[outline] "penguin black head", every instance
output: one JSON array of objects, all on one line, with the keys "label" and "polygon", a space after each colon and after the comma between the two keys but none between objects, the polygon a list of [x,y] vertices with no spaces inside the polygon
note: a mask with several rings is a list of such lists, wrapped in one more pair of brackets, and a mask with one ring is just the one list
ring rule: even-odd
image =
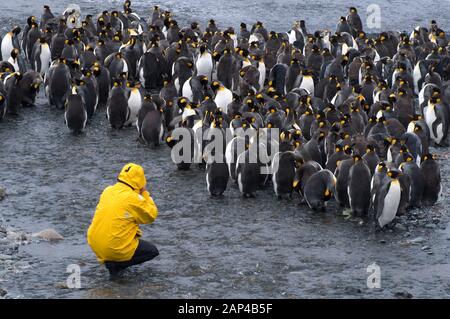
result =
[{"label": "penguin black head", "polygon": [[372,145],[368,144],[366,147],[366,153],[369,153],[375,151],[375,147]]},{"label": "penguin black head", "polygon": [[342,16],[341,15],[340,20],[341,22],[345,22],[346,21],[346,17]]},{"label": "penguin black head", "polygon": [[350,7],[349,12],[352,13],[357,13],[357,9],[354,7]]},{"label": "penguin black head", "polygon": [[211,84],[211,88],[214,90],[218,90],[221,86],[220,82],[216,81],[213,81]]},{"label": "penguin black head", "polygon": [[379,162],[376,168],[376,169],[378,172],[382,172],[385,168],[386,170],[386,163],[382,161],[383,162]]},{"label": "penguin black head", "polygon": [[246,30],[247,29],[247,25],[246,24],[242,22],[241,24],[240,22],[240,26],[242,30]]},{"label": "penguin black head", "polygon": [[16,35],[20,34],[21,30],[22,29],[18,26],[15,26],[12,30],[11,32],[15,35]]},{"label": "penguin black head", "polygon": [[188,104],[188,100],[185,97],[181,97],[177,99],[177,104],[183,111],[184,109]]},{"label": "penguin black head", "polygon": [[392,104],[396,102],[397,98],[396,100],[396,95],[393,93],[391,93],[388,98],[388,102]]},{"label": "penguin black head", "polygon": [[13,59],[15,59],[19,56],[20,52],[19,49],[15,48],[11,51],[11,53],[10,54]]},{"label": "penguin black head", "polygon": [[353,160],[354,164],[355,163],[362,160],[362,157],[358,154],[356,154],[352,156]]},{"label": "penguin black head", "polygon": [[400,173],[399,171],[395,170],[389,170],[387,173],[388,176],[392,179],[397,179]]}]

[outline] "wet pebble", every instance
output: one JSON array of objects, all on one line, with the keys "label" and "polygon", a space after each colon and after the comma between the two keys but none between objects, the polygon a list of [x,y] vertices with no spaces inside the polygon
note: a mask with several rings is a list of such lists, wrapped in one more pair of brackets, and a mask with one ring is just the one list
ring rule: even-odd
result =
[{"label": "wet pebble", "polygon": [[379,243],[384,244],[386,243],[386,240],[383,239],[379,241]]},{"label": "wet pebble", "polygon": [[423,246],[421,249],[421,250],[426,251],[431,249],[431,247],[427,246]]},{"label": "wet pebble", "polygon": [[59,234],[56,230],[52,229],[47,229],[36,233],[32,234],[32,237],[40,238],[41,239],[51,241],[57,241],[62,240],[65,238],[63,236]]},{"label": "wet pebble", "polygon": [[436,225],[432,223],[429,223],[425,225],[425,228],[431,229],[435,229],[436,227]]},{"label": "wet pebble", "polygon": [[55,284],[54,287],[58,289],[66,289],[70,288],[68,287],[66,282],[59,282]]},{"label": "wet pebble", "polygon": [[413,298],[413,295],[411,293],[407,292],[397,292],[393,295],[395,295],[395,297],[405,299],[409,299]]},{"label": "wet pebble", "polygon": [[417,237],[413,239],[408,241],[409,243],[414,244],[419,244],[425,241],[426,240],[422,237]]},{"label": "wet pebble", "polygon": [[0,289],[0,297],[5,297],[7,295],[7,291],[1,288]]},{"label": "wet pebble", "polygon": [[6,196],[6,190],[4,188],[0,187],[0,201],[2,201]]}]

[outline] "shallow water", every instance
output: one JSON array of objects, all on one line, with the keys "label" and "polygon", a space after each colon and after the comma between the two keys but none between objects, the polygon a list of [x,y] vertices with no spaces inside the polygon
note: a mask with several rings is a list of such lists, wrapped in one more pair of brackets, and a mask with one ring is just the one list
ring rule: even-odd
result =
[{"label": "shallow water", "polygon": [[[450,223],[447,200],[422,211],[412,211],[393,232],[375,233],[370,225],[347,220],[338,212],[314,213],[294,200],[277,201],[270,188],[258,193],[257,199],[243,200],[234,184],[230,185],[223,198],[211,199],[206,192],[205,173],[197,168],[184,172],[177,171],[166,146],[153,150],[138,143],[136,129],[110,130],[103,109],[95,115],[84,134],[76,137],[70,134],[64,124],[62,113],[49,108],[42,93],[35,108],[22,110],[19,116],[6,118],[0,124],[0,156],[2,163],[0,186],[7,188],[8,197],[0,203],[0,217],[12,230],[29,233],[52,227],[66,238],[57,244],[33,240],[29,245],[21,245],[12,260],[0,260],[0,287],[8,291],[8,297],[45,298],[132,298],[263,297],[286,298],[313,297],[360,298],[390,298],[401,292],[408,292],[419,298],[450,297],[450,272],[449,253]],[[153,225],[143,226],[144,236],[158,246],[161,254],[155,260],[131,269],[122,280],[110,283],[106,270],[98,265],[85,240],[85,234],[92,217],[99,195],[105,186],[113,183],[120,167],[130,161],[142,164],[146,171],[152,195],[161,213]],[[205,22],[212,16],[222,25],[238,25],[243,16],[248,23],[260,18],[270,29],[285,30],[295,19],[306,18],[308,26],[333,28],[335,20],[346,11],[344,1],[316,1],[314,5],[298,4],[292,0],[274,3],[267,1],[227,1],[227,7],[216,7],[217,1],[166,1],[164,7],[172,9],[181,21],[190,21],[198,11],[202,15],[196,19]],[[419,15],[400,14],[398,20],[392,19],[393,9],[411,14],[410,1],[380,1],[386,15],[384,28],[407,29],[436,17],[450,29],[450,17],[437,14],[448,7],[449,1],[428,2]],[[32,13],[37,14],[44,1],[20,1],[6,1],[6,8],[0,12],[1,28]],[[81,289],[61,289],[68,275],[65,270],[69,264],[81,265]],[[381,266],[381,289],[368,289],[366,268],[374,262]],[[123,2],[112,1],[106,2],[84,0],[79,2],[85,13],[99,7],[116,7]],[[448,184],[449,160],[441,160],[445,199],[449,197]],[[150,1],[132,5],[139,13],[157,3]],[[406,245],[406,241],[420,236],[425,240],[418,245]],[[52,5],[56,13],[64,7],[63,2]],[[422,246],[429,246],[431,250],[422,250]],[[415,9],[421,2],[414,2]]]}]

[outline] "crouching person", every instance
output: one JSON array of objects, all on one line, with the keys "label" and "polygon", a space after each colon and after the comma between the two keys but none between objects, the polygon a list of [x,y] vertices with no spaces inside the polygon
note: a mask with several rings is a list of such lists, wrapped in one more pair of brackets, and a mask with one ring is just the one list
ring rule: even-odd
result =
[{"label": "crouching person", "polygon": [[125,268],[148,261],[159,255],[158,249],[149,242],[139,238],[143,235],[138,224],[146,224],[154,222],[158,214],[158,210],[146,188],[146,179],[143,168],[136,164],[131,163],[124,166],[119,175],[115,185],[106,187],[101,195],[91,224],[87,233],[87,241],[97,257],[100,263],[104,263],[112,278],[116,277]]}]

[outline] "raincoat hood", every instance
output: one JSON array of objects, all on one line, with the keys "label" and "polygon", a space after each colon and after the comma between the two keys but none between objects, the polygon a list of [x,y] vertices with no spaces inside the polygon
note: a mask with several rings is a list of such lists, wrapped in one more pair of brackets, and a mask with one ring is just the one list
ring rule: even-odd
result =
[{"label": "raincoat hood", "polygon": [[117,179],[120,182],[127,185],[133,189],[133,190],[138,191],[143,188],[146,184],[146,178],[142,166],[132,163],[127,163],[122,169]]}]

